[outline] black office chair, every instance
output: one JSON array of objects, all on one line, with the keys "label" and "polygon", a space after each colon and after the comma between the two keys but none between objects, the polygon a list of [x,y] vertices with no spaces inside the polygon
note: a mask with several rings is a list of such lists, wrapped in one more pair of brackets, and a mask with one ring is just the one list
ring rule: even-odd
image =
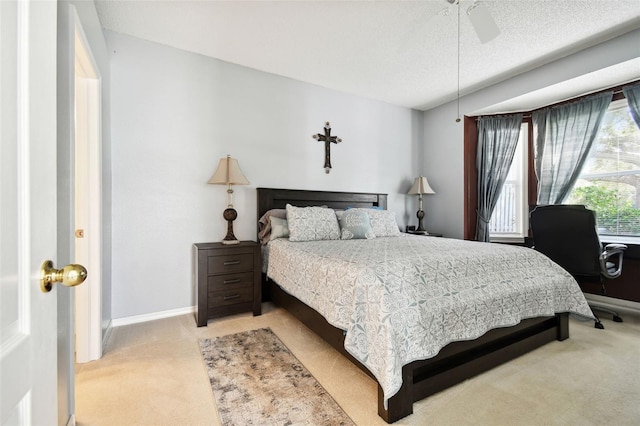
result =
[{"label": "black office chair", "polygon": [[[608,244],[603,249],[596,229],[596,213],[582,205],[547,205],[535,207],[530,216],[530,224],[533,236],[534,248],[561,266],[579,281],[600,281],[602,289],[602,294],[606,295],[604,279],[613,279],[619,277],[622,272],[623,254],[627,246],[623,244]],[[597,305],[590,305],[592,311],[596,310],[612,314],[614,322],[622,322],[622,319],[617,312]],[[602,329],[605,328],[595,313],[595,328]]]}]

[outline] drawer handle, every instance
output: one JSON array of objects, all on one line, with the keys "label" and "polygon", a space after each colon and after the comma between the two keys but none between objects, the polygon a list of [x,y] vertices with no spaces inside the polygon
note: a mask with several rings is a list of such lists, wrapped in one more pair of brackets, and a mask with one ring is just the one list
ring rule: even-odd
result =
[{"label": "drawer handle", "polygon": [[223,284],[229,284],[236,283],[241,281],[241,279],[237,278],[236,279],[232,279],[226,280],[223,281]]},{"label": "drawer handle", "polygon": [[233,294],[235,295],[223,296],[223,300],[230,300],[235,299],[240,297],[240,295],[238,294]]},{"label": "drawer handle", "polygon": [[234,261],[228,261],[224,262],[223,266],[228,266],[240,264],[240,261],[238,260]]}]

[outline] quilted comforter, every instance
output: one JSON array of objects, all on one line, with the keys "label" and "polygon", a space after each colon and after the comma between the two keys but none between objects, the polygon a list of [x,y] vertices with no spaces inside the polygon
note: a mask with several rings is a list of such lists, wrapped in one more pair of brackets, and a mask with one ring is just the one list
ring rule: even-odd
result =
[{"label": "quilted comforter", "polygon": [[431,358],[450,342],[474,339],[495,328],[515,325],[523,319],[569,312],[591,318],[592,313],[577,283],[570,274],[543,255],[528,248],[441,238],[404,235],[366,240],[296,242],[280,239],[270,242],[267,275],[288,292],[323,315],[330,324],[345,331],[345,349],[371,371],[383,389],[385,402],[399,390],[402,382],[402,366],[414,361]]}]

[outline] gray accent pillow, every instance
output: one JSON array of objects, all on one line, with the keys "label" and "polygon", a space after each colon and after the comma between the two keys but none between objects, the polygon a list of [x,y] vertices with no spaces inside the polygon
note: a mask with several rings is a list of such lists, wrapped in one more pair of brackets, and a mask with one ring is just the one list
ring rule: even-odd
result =
[{"label": "gray accent pillow", "polygon": [[318,207],[297,207],[287,204],[286,206],[288,226],[290,232],[289,241],[296,241],[336,240],[340,239],[340,231],[337,219],[333,209]]},{"label": "gray accent pillow", "polygon": [[355,209],[351,209],[343,212],[338,217],[341,235],[341,239],[345,240],[352,239],[371,239],[377,237],[373,231],[369,217],[365,211]]}]

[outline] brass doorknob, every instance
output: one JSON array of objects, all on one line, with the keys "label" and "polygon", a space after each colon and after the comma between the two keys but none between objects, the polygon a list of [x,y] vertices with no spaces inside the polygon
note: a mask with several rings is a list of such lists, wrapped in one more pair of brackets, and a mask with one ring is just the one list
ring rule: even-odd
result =
[{"label": "brass doorknob", "polygon": [[84,282],[87,276],[87,271],[84,266],[77,264],[70,264],[60,269],[55,269],[52,261],[47,260],[42,264],[41,271],[40,288],[42,292],[50,292],[54,283],[59,282],[66,286],[71,287],[76,286]]}]

